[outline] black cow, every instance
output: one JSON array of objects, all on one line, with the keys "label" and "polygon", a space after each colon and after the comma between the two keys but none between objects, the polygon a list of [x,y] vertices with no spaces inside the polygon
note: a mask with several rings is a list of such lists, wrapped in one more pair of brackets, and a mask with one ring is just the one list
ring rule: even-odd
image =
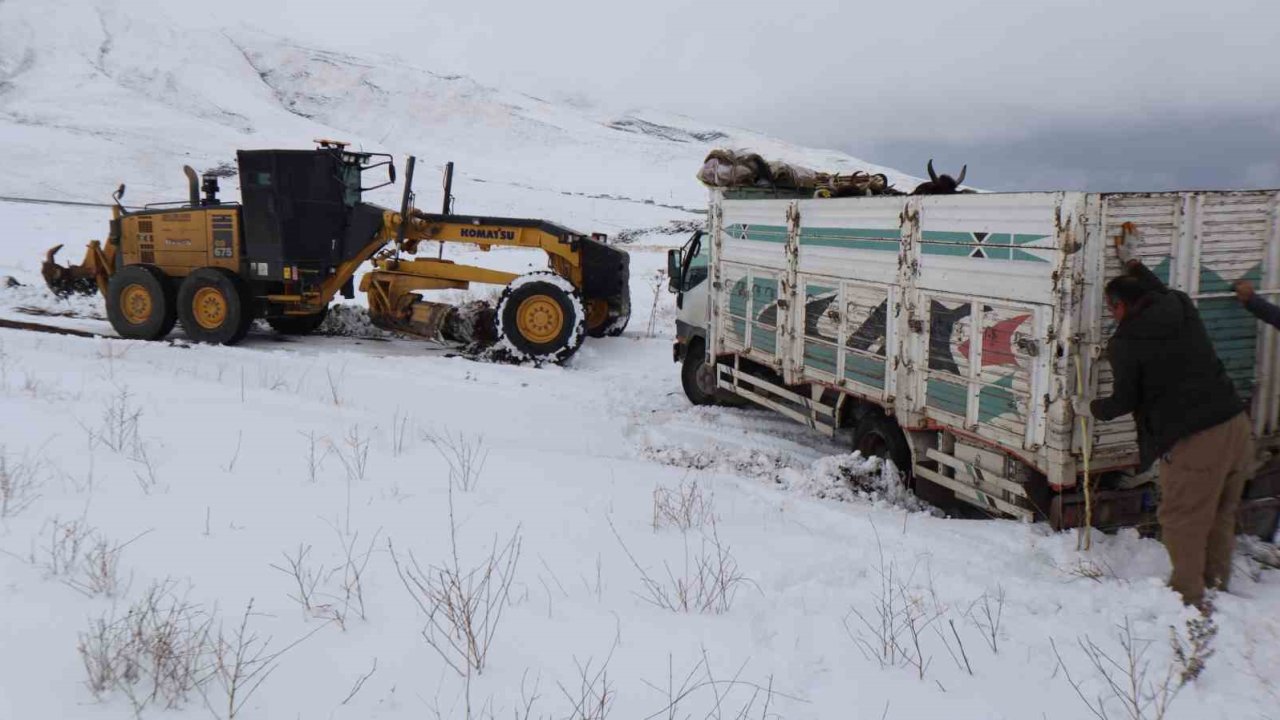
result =
[{"label": "black cow", "polygon": [[930,159],[927,166],[928,172],[931,179],[917,186],[911,194],[916,195],[949,194],[960,192],[958,188],[964,180],[967,169],[967,163],[962,169],[958,177],[954,178],[947,174],[937,175]]}]

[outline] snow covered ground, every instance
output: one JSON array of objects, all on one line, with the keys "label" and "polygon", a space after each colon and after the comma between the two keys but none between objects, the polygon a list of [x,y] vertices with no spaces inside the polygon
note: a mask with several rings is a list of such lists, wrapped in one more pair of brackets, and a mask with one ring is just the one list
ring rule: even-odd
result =
[{"label": "snow covered ground", "polygon": [[[1167,562],[1160,544],[1128,534],[1098,537],[1092,554],[1076,552],[1074,536],[1007,521],[957,521],[891,504],[864,464],[786,421],[760,411],[690,407],[670,358],[672,299],[660,291],[653,337],[647,332],[654,301],[646,281],[664,260],[657,248],[633,250],[633,322],[624,337],[589,341],[567,366],[539,369],[475,363],[413,341],[319,337],[285,341],[260,331],[236,348],[143,343],[0,330],[0,399],[5,473],[30,487],[0,522],[0,717],[131,717],[133,705],[121,692],[92,693],[77,645],[100,618],[120,618],[158,582],[234,631],[250,601],[249,627],[273,652],[307,638],[275,659],[275,671],[246,701],[238,717],[466,717],[509,717],[537,695],[530,717],[573,717],[585,675],[590,689],[609,688],[613,718],[664,717],[677,697],[675,717],[730,717],[751,704],[751,716],[792,718],[868,717],[1069,718],[1088,716],[1055,658],[1052,642],[1087,693],[1107,693],[1076,639],[1087,637],[1118,659],[1117,625],[1127,621],[1148,646],[1152,679],[1170,667],[1169,633],[1191,617],[1163,585]],[[495,547],[518,538],[507,599],[483,668],[468,684],[423,638],[428,621],[394,565],[451,566],[450,462],[467,443],[484,458],[470,491],[454,488],[451,507],[461,569],[480,567]],[[1181,691],[1167,718],[1270,717],[1276,708],[1280,582],[1242,560],[1233,593],[1219,598],[1217,652],[1200,678]],[[909,617],[919,625],[924,670],[878,654],[881,610]],[[94,221],[92,211],[3,206],[0,223],[10,235],[40,236],[44,223]],[[225,691],[215,680],[174,711],[153,700],[142,712],[150,716],[228,716]],[[675,611],[655,605],[653,592],[677,605],[681,585],[697,600],[701,565],[723,590],[705,612]],[[0,316],[21,319],[17,304],[58,308],[42,288],[0,289]],[[683,498],[691,528],[654,527],[656,497]],[[83,317],[38,319],[107,334],[93,298],[67,306]],[[316,589],[308,611],[288,570],[300,553]],[[348,598],[347,547],[353,547],[364,610]],[[120,548],[111,584],[92,548]],[[510,268],[538,261],[510,251],[486,258]],[[38,281],[26,258],[7,258],[24,282]],[[67,570],[73,540],[83,537],[79,559]]]},{"label": "snow covered ground", "polygon": [[[1075,536],[1015,522],[950,520],[901,496],[874,466],[768,412],[689,406],[671,358],[674,307],[660,276],[665,248],[684,239],[651,230],[695,219],[704,193],[691,177],[709,146],[743,145],[824,168],[868,167],[855,159],[681,118],[559,105],[376,58],[343,57],[179,11],[155,1],[0,2],[0,139],[8,159],[0,194],[100,201],[122,180],[135,203],[182,197],[181,163],[207,168],[231,159],[235,147],[304,146],[313,135],[337,135],[373,149],[460,162],[459,211],[544,217],[586,230],[642,232],[632,247],[633,321],[622,338],[589,339],[566,367],[532,368],[471,362],[442,347],[379,335],[282,339],[260,329],[235,348],[153,343],[0,331],[0,544],[0,717],[142,717],[341,718],[586,718],[607,688],[608,718],[1091,718],[1073,683],[1112,718],[1132,717],[1110,688],[1090,649],[1124,662],[1117,628],[1130,627],[1153,689],[1177,666],[1169,638],[1193,617],[1162,584],[1169,567],[1161,545],[1129,533],[1096,537],[1092,553],[1077,552]],[[1280,580],[1241,556],[1232,592],[1217,599],[1215,654],[1170,705],[1165,718],[1276,718],[1280,700]],[[63,241],[77,260],[83,240],[105,235],[107,209],[0,204],[0,273],[23,284],[0,288],[0,316],[110,335],[98,297],[57,300],[42,289],[37,271],[44,248]],[[429,590],[456,576],[464,588],[491,590],[475,612],[480,637],[492,637],[477,671],[431,625]],[[458,257],[514,271],[542,268],[536,253],[450,251]],[[148,648],[122,643],[113,630],[147,621]],[[127,674],[94,690],[88,671],[105,663]],[[429,173],[420,176],[420,205],[433,205]],[[144,611],[151,596],[170,622]],[[181,677],[205,679],[182,693]]]}]

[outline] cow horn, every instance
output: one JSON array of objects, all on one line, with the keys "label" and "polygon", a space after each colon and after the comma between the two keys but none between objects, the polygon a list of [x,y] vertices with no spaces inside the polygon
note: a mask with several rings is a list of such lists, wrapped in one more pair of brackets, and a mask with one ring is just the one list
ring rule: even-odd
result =
[{"label": "cow horn", "polygon": [[932,163],[932,159],[930,159],[927,164],[927,168],[931,181],[937,182],[938,178],[934,170]]},{"label": "cow horn", "polygon": [[957,187],[958,186],[963,183],[967,169],[967,164],[962,167],[962,169],[956,180]]}]

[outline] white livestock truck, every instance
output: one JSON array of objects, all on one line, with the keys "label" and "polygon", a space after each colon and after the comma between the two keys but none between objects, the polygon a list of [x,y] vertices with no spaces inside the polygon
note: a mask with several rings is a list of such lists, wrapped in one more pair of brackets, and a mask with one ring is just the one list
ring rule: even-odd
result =
[{"label": "white livestock truck", "polygon": [[707,228],[669,256],[670,283],[679,303],[675,352],[686,394],[696,404],[750,401],[835,438],[848,438],[853,449],[890,459],[925,496],[951,495],[994,515],[1071,527],[1083,521],[1085,459],[1091,480],[1094,526],[1153,528],[1158,493],[1154,471],[1137,475],[1136,431],[1131,415],[1104,424],[1090,420],[1086,439],[1069,403],[1076,394],[1109,395],[1111,380],[1104,349],[1113,325],[1103,299],[1103,285],[1121,271],[1111,243],[1132,222],[1143,238],[1142,259],[1162,280],[1196,299],[1209,334],[1239,394],[1248,400],[1258,451],[1258,468],[1241,509],[1242,530],[1272,539],[1280,503],[1280,353],[1276,330],[1254,320],[1232,297],[1231,282],[1246,277],[1274,300],[1280,285],[1280,191],[1119,193],[1048,192],[818,198],[753,189],[712,188]]}]

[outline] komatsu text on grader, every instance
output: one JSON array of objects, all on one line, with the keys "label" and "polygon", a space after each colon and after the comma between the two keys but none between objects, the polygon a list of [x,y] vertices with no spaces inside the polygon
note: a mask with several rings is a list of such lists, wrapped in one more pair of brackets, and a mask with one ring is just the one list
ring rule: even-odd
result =
[{"label": "komatsu text on grader", "polygon": [[[343,142],[319,141],[316,150],[255,150],[237,152],[241,203],[220,202],[217,177],[204,176],[201,196],[195,171],[188,167],[189,201],[128,210],[120,203],[125,187],[118,188],[107,240],[90,242],[83,264],[64,268],[53,260],[61,245],[49,250],[42,272],[55,293],[102,292],[112,327],[124,338],[155,340],[165,337],[180,320],[189,339],[231,345],[243,339],[254,319],[263,318],[280,334],[306,334],[321,326],[334,295],[353,298],[355,273],[368,260],[373,266],[360,280],[372,322],[386,329],[479,349],[497,345],[517,359],[560,363],[578,349],[584,336],[620,335],[630,317],[629,256],[596,236],[587,236],[541,220],[452,215],[447,172],[443,213],[431,214],[414,209],[412,187],[415,159],[409,156],[399,212],[361,201],[365,172],[386,167],[391,185],[397,177],[389,155],[350,151]],[[547,253],[550,270],[521,275],[428,257],[412,257],[422,242],[470,243],[487,250],[495,246],[537,248]],[[458,306],[426,301],[418,291],[468,288],[471,282],[506,286],[495,307],[480,301]]]}]

